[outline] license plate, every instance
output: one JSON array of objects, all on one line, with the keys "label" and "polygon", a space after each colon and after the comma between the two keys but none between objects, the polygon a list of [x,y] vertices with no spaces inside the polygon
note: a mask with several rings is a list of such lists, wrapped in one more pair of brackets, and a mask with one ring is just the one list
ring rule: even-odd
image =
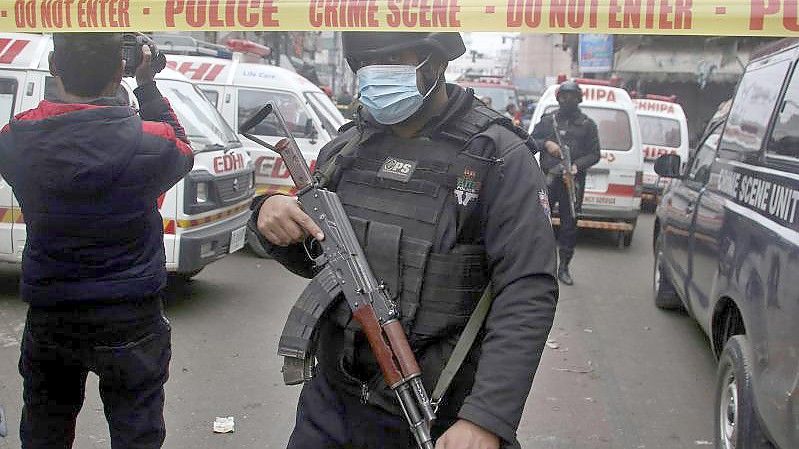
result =
[{"label": "license plate", "polygon": [[585,190],[589,191],[593,191],[604,192],[607,190],[607,174],[593,174],[589,173],[586,177],[585,184]]},{"label": "license plate", "polygon": [[244,247],[246,240],[246,227],[242,227],[231,232],[231,235],[229,249],[229,253],[232,253],[241,249]]}]

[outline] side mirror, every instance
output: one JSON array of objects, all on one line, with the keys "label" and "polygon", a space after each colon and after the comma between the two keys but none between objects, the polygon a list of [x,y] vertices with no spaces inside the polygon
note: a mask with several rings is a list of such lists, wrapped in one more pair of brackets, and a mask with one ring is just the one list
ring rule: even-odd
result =
[{"label": "side mirror", "polygon": [[319,134],[314,124],[313,119],[309,118],[305,121],[304,133],[305,137],[309,139],[311,144],[315,144]]},{"label": "side mirror", "polygon": [[307,136],[311,139],[315,139],[317,136],[317,132],[314,126],[313,120],[310,118],[308,118],[305,123],[304,134]]},{"label": "side mirror", "polygon": [[681,157],[676,154],[666,154],[657,158],[654,164],[654,171],[660,176],[666,178],[681,178]]}]

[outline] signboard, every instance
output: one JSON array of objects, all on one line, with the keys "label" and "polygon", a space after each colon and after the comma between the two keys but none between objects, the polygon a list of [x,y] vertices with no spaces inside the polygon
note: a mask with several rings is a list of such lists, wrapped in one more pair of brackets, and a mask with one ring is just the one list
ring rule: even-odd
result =
[{"label": "signboard", "polygon": [[612,35],[602,34],[584,34],[579,36],[579,69],[581,73],[606,73],[612,71],[614,59],[614,40]]},{"label": "signboard", "polygon": [[429,0],[0,0],[0,32],[116,31],[268,30],[279,31],[358,30],[403,31],[484,31],[597,34],[710,35],[743,36],[799,36],[799,0]]}]

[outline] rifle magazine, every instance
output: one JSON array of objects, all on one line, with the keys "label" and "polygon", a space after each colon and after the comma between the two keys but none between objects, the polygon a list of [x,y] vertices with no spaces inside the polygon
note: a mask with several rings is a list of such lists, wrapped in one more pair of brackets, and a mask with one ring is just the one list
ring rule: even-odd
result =
[{"label": "rifle magazine", "polygon": [[332,271],[328,268],[323,268],[311,281],[302,293],[291,310],[280,337],[277,354],[284,357],[284,364],[282,370],[285,384],[292,385],[302,383],[313,377],[314,373],[317,331],[322,318],[342,291]]}]

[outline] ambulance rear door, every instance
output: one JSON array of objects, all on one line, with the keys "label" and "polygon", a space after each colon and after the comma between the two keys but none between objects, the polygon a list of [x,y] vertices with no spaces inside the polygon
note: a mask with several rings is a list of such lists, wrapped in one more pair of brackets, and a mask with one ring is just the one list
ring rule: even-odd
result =
[{"label": "ambulance rear door", "polygon": [[689,146],[687,120],[681,107],[677,103],[647,99],[635,99],[641,129],[644,163],[644,172],[643,181],[644,189],[653,192],[657,190],[661,190],[663,186],[658,186],[659,178],[654,171],[654,161],[663,154],[678,154],[684,162],[688,160]]},{"label": "ambulance rear door", "polygon": [[580,109],[597,124],[601,149],[601,160],[589,170],[585,183],[585,194],[583,204],[583,216],[628,221],[632,221],[637,217],[641,202],[640,193],[643,162],[640,128],[634,105],[627,92],[622,89],[609,86],[581,84],[584,99]]},{"label": "ambulance rear door", "polygon": [[636,198],[636,184],[640,182],[639,176],[642,169],[642,157],[636,116],[630,111],[618,108],[591,106],[583,106],[581,110],[597,124],[601,148],[601,160],[589,170],[586,178],[584,204],[586,208],[634,210],[640,208],[640,197]]}]

